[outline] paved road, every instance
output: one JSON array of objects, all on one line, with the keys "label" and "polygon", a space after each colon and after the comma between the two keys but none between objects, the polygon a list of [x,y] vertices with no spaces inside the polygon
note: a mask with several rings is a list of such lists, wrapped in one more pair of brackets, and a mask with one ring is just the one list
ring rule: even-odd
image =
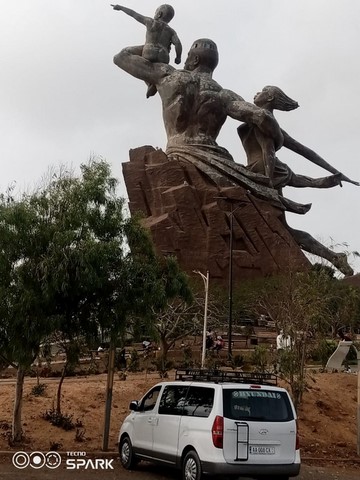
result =
[{"label": "paved road", "polygon": [[[37,470],[30,467],[21,470],[16,468],[12,465],[10,457],[4,457],[0,459],[0,480],[96,480],[180,480],[181,476],[178,472],[171,469],[166,469],[143,463],[139,465],[136,471],[129,472],[124,470],[115,459],[113,463],[114,465],[114,470],[67,470],[62,467],[52,470],[45,467]],[[358,470],[353,467],[351,469],[338,467],[327,467],[303,466],[301,474],[297,478],[297,480],[359,480],[360,476],[360,464]],[[223,476],[221,480],[227,480]]]}]

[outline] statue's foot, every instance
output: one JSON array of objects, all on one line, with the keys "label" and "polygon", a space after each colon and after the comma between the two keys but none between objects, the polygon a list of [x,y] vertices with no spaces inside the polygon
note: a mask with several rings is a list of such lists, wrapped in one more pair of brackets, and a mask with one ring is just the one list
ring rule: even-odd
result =
[{"label": "statue's foot", "polygon": [[308,212],[311,208],[312,207],[312,203],[307,203],[309,204],[304,204],[303,207],[303,212],[304,214]]},{"label": "statue's foot", "polygon": [[326,188],[330,188],[338,185],[342,186],[342,175],[341,173],[337,173],[337,174],[332,175],[324,178],[325,186]]},{"label": "statue's foot", "polygon": [[155,85],[149,85],[147,90],[146,97],[147,98],[151,97],[155,95],[156,95],[157,91],[157,89]]},{"label": "statue's foot", "polygon": [[336,255],[335,253],[332,262],[335,267],[342,273],[346,276],[352,276],[354,273],[353,269],[352,269],[348,263],[347,259],[347,255],[344,253],[337,253]]},{"label": "statue's foot", "polygon": [[287,211],[299,214],[306,214],[310,209],[312,205],[311,203],[307,204],[301,204],[293,201],[285,197],[279,196],[281,202]]}]

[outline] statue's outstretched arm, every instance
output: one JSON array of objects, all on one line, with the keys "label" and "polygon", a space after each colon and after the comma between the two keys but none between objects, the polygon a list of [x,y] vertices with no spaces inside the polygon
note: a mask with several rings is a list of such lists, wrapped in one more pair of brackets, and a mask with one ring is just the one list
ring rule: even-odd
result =
[{"label": "statue's outstretched arm", "polygon": [[155,85],[172,70],[175,70],[171,66],[161,63],[153,63],[138,54],[134,53],[134,47],[127,47],[114,56],[114,62],[118,67],[135,77],[151,84]]},{"label": "statue's outstretched arm", "polygon": [[351,183],[358,186],[360,185],[359,182],[354,181],[347,177],[332,166],[321,157],[315,152],[294,139],[282,129],[284,140],[283,146],[304,157],[311,161],[313,163],[334,174],[341,173],[341,180]]},{"label": "statue's outstretched arm", "polygon": [[123,6],[119,5],[115,5],[111,4],[114,10],[122,11],[126,14],[130,16],[139,22],[145,25],[150,19],[151,21],[150,17],[146,17],[138,13],[133,10]]}]

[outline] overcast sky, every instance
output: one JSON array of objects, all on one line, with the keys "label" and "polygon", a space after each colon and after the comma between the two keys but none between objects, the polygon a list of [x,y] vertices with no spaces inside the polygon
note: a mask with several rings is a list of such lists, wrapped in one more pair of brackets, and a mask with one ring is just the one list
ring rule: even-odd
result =
[{"label": "overcast sky", "polygon": [[[31,189],[51,165],[66,164],[76,168],[94,154],[102,156],[111,163],[114,175],[120,180],[121,194],[127,196],[121,172],[121,163],[127,161],[129,149],[144,145],[151,145],[165,149],[166,141],[161,115],[161,103],[158,95],[146,100],[146,86],[113,65],[112,56],[126,46],[143,44],[145,32],[144,26],[121,12],[114,11],[105,0],[1,0],[0,57],[2,65],[0,80],[1,111],[0,116],[0,156],[1,160],[0,191],[15,182],[19,191]],[[205,37],[213,39],[219,45],[220,61],[213,77],[223,86],[233,90],[249,101],[264,85],[277,85],[300,104],[300,108],[291,112],[275,112],[280,125],[294,138],[313,149],[335,167],[351,178],[360,180],[358,137],[360,125],[360,1],[354,0],[172,0],[176,13],[171,25],[178,33],[184,48],[182,66],[189,48],[195,39]],[[360,187],[345,183],[343,187],[324,190],[286,188],[286,196],[302,203],[314,203],[311,211],[304,216],[288,215],[288,221],[293,227],[305,230],[326,243],[349,243],[349,250],[360,250],[359,205]],[[245,156],[236,132],[237,122],[228,119],[217,142],[228,149],[238,163],[245,163]],[[323,176],[327,173],[303,158],[284,149],[279,152],[279,159],[288,163],[295,172],[315,176]],[[124,5],[151,17],[161,2],[150,0],[127,0]],[[360,262],[354,262],[355,270],[360,271]],[[170,61],[174,65],[174,52]]]}]

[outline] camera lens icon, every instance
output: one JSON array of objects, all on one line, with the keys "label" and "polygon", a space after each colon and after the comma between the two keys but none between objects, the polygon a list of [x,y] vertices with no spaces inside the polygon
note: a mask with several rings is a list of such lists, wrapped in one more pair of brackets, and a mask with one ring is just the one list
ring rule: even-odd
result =
[{"label": "camera lens icon", "polygon": [[35,469],[39,469],[43,467],[45,464],[46,460],[45,455],[41,452],[35,451],[30,454],[30,466]]},{"label": "camera lens icon", "polygon": [[61,463],[61,458],[60,454],[54,451],[50,451],[45,455],[46,459],[46,466],[51,469],[55,469],[59,467]]},{"label": "camera lens icon", "polygon": [[30,463],[30,459],[29,455],[25,452],[20,451],[20,452],[15,453],[12,458],[12,462],[15,467],[19,469],[23,469],[27,467]]}]

